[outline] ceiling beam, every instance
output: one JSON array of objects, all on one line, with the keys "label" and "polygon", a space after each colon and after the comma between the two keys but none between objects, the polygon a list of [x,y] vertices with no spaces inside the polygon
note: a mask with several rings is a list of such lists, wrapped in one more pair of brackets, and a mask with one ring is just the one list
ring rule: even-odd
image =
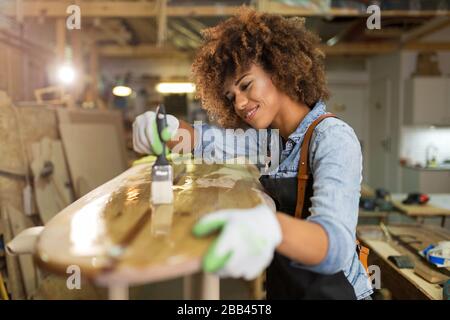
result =
[{"label": "ceiling beam", "polygon": [[450,51],[450,42],[410,42],[402,47],[403,49],[410,50],[425,52],[444,51]]},{"label": "ceiling beam", "polygon": [[398,49],[398,45],[390,43],[381,43],[339,43],[335,45],[331,46],[325,45],[321,45],[320,47],[324,53],[328,56],[353,55],[373,55],[384,54],[392,52]]},{"label": "ceiling beam", "polygon": [[416,42],[416,41],[425,37],[450,25],[450,17],[437,17],[420,26],[408,33],[402,36],[401,41],[403,43]]},{"label": "ceiling beam", "polygon": [[181,59],[190,57],[190,53],[186,53],[171,47],[162,47],[155,45],[149,45],[127,46],[108,45],[104,46],[99,46],[98,51],[99,55],[103,57],[122,58],[179,58]]},{"label": "ceiling beam", "polygon": [[[78,0],[83,17],[119,17],[123,18],[140,17],[158,17],[158,1],[102,1],[96,0],[88,1]],[[20,15],[24,17],[50,17],[54,18],[67,16],[66,11],[67,6],[74,3],[73,1],[61,0],[42,0],[36,1],[22,0],[21,3],[14,1],[8,1],[0,3],[0,12],[8,16],[17,16],[17,5],[20,4]],[[304,16],[347,17],[365,17],[369,15],[356,9],[346,8],[334,8],[325,11],[283,4],[270,1],[259,2],[258,6],[262,8],[267,12],[289,16],[292,15]],[[239,12],[240,6],[214,5],[204,6],[186,5],[168,5],[166,13],[168,17],[209,16],[228,16]],[[382,10],[382,17],[419,17],[450,16],[450,11],[442,12],[438,11]]]},{"label": "ceiling beam", "polygon": [[[393,42],[355,43],[340,43],[333,46],[321,45],[320,47],[327,56],[352,55],[372,55],[385,54],[401,50],[426,51],[450,51],[450,42],[436,43],[438,42],[426,43],[411,43],[402,47],[397,43]],[[183,52],[174,48],[162,48],[155,45],[123,46],[112,45],[99,47],[99,55],[105,57],[128,58],[180,58],[191,59],[195,51]]]},{"label": "ceiling beam", "polygon": [[374,55],[385,54],[401,50],[434,52],[432,51],[450,51],[450,42],[413,42],[402,45],[395,42],[385,41],[387,42],[360,43],[356,42],[352,43],[342,43],[332,46],[322,45],[321,48],[327,56],[346,55]]}]

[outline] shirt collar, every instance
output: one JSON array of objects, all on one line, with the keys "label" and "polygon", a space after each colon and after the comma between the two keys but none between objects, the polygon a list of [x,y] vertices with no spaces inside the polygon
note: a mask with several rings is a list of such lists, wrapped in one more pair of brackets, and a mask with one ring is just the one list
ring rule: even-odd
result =
[{"label": "shirt collar", "polygon": [[297,143],[302,140],[307,130],[311,123],[315,121],[317,118],[326,113],[326,106],[322,101],[318,101],[315,105],[311,110],[304,118],[294,132],[289,135],[288,140],[291,140]]}]

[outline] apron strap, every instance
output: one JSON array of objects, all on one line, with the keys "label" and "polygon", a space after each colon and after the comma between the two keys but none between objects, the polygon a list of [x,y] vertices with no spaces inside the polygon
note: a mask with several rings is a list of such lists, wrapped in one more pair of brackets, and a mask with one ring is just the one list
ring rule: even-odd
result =
[{"label": "apron strap", "polygon": [[[301,147],[300,159],[298,166],[299,167],[297,179],[298,179],[297,197],[297,201],[295,213],[295,218],[301,218],[305,200],[306,188],[309,177],[309,167],[308,160],[310,140],[311,140],[312,134],[315,128],[320,122],[326,118],[332,117],[337,118],[337,116],[331,113],[327,113],[322,115],[315,120],[308,128],[303,140]],[[302,218],[306,218],[307,216]]]},{"label": "apron strap", "polygon": [[[305,200],[306,188],[309,178],[309,165],[308,160],[310,140],[311,140],[312,134],[316,126],[323,120],[330,117],[338,118],[335,114],[327,113],[317,118],[308,128],[302,143],[301,147],[301,151],[299,163],[298,176],[297,175],[298,180],[297,201],[295,213],[295,218],[299,218],[306,219],[310,215],[309,211],[304,215],[302,215]],[[368,276],[370,277],[368,269],[368,262],[369,248],[362,246],[358,240],[356,240],[356,250],[359,258]]]}]

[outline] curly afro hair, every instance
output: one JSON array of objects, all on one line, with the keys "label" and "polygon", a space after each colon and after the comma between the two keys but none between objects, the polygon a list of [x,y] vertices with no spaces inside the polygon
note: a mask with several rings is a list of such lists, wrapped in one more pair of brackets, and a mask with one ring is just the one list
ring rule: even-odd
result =
[{"label": "curly afro hair", "polygon": [[246,126],[234,111],[233,107],[223,94],[223,86],[227,77],[233,77],[246,71],[255,63],[261,66],[269,74],[275,86],[294,100],[305,104],[311,108],[320,100],[326,100],[329,94],[327,89],[324,68],[324,54],[319,48],[320,38],[306,29],[303,18],[287,18],[277,15],[262,13],[243,7],[239,14],[230,18],[211,28],[206,29],[202,32],[203,42],[196,55],[192,68],[194,80],[197,88],[197,94],[210,118],[222,126],[234,128]]}]

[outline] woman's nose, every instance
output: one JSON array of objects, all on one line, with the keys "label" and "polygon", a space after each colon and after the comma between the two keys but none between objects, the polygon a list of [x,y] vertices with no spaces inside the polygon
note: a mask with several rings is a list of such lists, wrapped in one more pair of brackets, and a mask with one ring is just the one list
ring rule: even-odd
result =
[{"label": "woman's nose", "polygon": [[246,104],[248,103],[248,99],[247,98],[244,94],[240,93],[237,93],[235,99],[235,105],[237,109],[241,110],[245,109]]}]

